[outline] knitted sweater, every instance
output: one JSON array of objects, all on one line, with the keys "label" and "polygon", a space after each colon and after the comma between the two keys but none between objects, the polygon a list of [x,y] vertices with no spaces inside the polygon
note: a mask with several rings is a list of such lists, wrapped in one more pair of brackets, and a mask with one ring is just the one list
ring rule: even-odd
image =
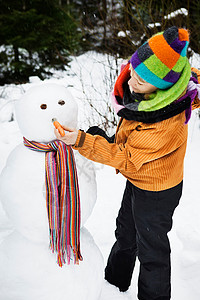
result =
[{"label": "knitted sweater", "polygon": [[[175,186],[181,182],[183,178],[183,168],[187,142],[188,127],[185,123],[185,112],[182,113],[157,123],[148,124],[132,120],[128,120],[121,118],[116,131],[114,143],[109,143],[104,137],[79,131],[77,139],[73,148],[79,151],[82,155],[91,160],[113,167],[124,176],[132,183],[136,186],[144,190],[157,191],[168,189]],[[193,108],[200,107],[200,100],[196,97],[193,103]],[[200,72],[194,69],[198,76],[200,82]]]}]

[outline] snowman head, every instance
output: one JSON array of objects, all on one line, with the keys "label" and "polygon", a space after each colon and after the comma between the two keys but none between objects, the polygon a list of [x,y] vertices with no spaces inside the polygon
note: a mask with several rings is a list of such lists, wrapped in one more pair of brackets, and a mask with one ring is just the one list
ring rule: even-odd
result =
[{"label": "snowman head", "polygon": [[52,123],[52,119],[55,118],[59,121],[60,124],[65,125],[71,128],[76,128],[77,124],[77,120],[78,108],[76,103],[72,96],[69,92],[64,86],[57,84],[48,83],[45,83],[32,87],[27,91],[17,103],[15,108],[16,114],[16,118],[20,129],[24,137],[31,141],[46,143],[50,142],[53,140],[55,140],[54,127]]}]

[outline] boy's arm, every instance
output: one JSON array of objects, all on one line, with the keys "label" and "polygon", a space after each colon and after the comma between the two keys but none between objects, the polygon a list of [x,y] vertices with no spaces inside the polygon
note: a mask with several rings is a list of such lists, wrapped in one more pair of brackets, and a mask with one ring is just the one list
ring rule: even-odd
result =
[{"label": "boy's arm", "polygon": [[82,155],[91,160],[114,167],[120,171],[127,172],[136,172],[146,163],[162,157],[174,151],[183,144],[186,138],[185,136],[184,121],[183,122],[183,126],[176,129],[174,129],[175,125],[173,122],[162,128],[153,128],[150,130],[141,130],[139,135],[136,138],[134,131],[130,135],[125,144],[110,143],[104,138],[98,135],[92,135],[79,130],[78,136],[73,148],[79,151]]},{"label": "boy's arm", "polygon": [[[103,137],[99,135],[92,135],[83,131],[79,130],[78,135],[76,142],[73,146],[73,149],[78,150],[80,154],[81,154],[87,158],[94,161],[111,166],[119,170],[126,170],[127,166],[128,154],[130,148],[128,144],[122,144],[110,143]],[[132,168],[136,170],[136,168],[132,164]]]},{"label": "boy's arm", "polygon": [[[199,100],[198,96],[196,96],[192,104],[192,110],[198,108],[200,108],[200,98]],[[193,72],[197,75],[198,83],[200,83],[200,70],[197,69],[192,67],[191,70]]]}]

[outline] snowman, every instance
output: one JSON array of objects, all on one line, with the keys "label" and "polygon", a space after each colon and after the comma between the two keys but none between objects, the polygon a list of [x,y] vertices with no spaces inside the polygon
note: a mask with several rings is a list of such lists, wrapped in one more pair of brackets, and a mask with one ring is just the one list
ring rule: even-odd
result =
[{"label": "snowman", "polygon": [[[83,226],[92,212],[96,199],[96,182],[93,164],[80,155],[77,151],[73,152],[75,157],[79,187],[81,223],[79,221],[80,235],[80,250],[83,260],[76,263],[71,259],[59,266],[57,253],[50,248],[50,224],[47,210],[52,208],[47,205],[46,196],[47,190],[45,179],[46,152],[34,151],[21,142],[11,153],[8,158],[7,163],[0,176],[0,199],[5,211],[12,222],[14,230],[0,243],[0,300],[59,300],[63,299],[78,300],[99,300],[103,281],[103,261],[102,256],[91,235]],[[51,120],[56,118],[60,123],[72,128],[77,127],[77,105],[72,96],[64,86],[50,83],[44,83],[29,89],[16,104],[16,116],[20,130],[26,141],[33,141],[43,145],[47,145],[55,140],[54,127]]]}]

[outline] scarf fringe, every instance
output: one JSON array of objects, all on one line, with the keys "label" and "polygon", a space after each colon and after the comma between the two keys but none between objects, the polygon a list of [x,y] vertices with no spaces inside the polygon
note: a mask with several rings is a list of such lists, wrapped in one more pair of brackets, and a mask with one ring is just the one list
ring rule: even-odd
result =
[{"label": "scarf fringe", "polygon": [[75,265],[76,264],[79,265],[79,261],[82,261],[83,259],[80,250],[80,244],[77,245],[77,248],[72,248],[72,246],[68,245],[63,249],[65,250],[61,250],[60,245],[59,235],[59,231],[54,230],[50,230],[50,248],[52,252],[57,254],[57,264],[61,267],[65,264],[67,259],[67,263],[69,266],[72,260],[73,260]]}]

